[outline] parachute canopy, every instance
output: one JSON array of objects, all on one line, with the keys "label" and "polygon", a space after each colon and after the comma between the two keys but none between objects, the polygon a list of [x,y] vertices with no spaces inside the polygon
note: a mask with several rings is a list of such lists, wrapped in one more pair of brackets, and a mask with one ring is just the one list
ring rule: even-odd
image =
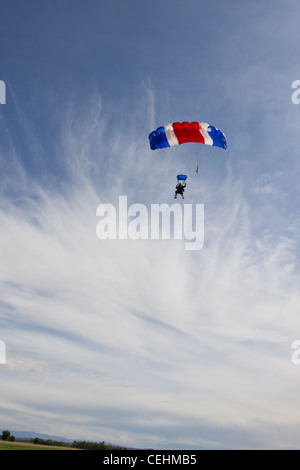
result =
[{"label": "parachute canopy", "polygon": [[189,142],[199,142],[208,145],[220,147],[226,150],[227,146],[226,138],[223,132],[213,126],[206,123],[190,122],[185,121],[181,123],[177,122],[172,124],[170,123],[164,126],[159,127],[154,131],[150,133],[149,137],[150,147],[153,150],[178,145]]}]

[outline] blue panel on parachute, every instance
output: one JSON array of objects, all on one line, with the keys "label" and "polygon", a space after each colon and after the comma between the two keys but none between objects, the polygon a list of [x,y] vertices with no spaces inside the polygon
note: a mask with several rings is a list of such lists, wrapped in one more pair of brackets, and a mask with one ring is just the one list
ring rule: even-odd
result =
[{"label": "blue panel on parachute", "polygon": [[227,149],[227,143],[226,138],[223,132],[213,126],[209,126],[208,129],[209,134],[213,141],[213,146],[217,146],[224,149]]},{"label": "blue panel on parachute", "polygon": [[150,134],[149,136],[150,146],[152,150],[154,150],[160,148],[170,147],[170,145],[168,141],[166,136],[165,129],[163,126],[161,126]]}]

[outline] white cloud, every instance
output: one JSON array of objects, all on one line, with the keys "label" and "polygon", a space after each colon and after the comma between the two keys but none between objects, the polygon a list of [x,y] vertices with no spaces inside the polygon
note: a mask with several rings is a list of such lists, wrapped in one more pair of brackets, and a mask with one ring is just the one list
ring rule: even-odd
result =
[{"label": "white cloud", "polygon": [[[252,232],[251,211],[243,193],[243,181],[234,181],[229,163],[222,186],[217,187],[213,181],[206,181],[205,189],[195,189],[192,178],[187,190],[192,202],[205,203],[205,246],[200,252],[187,252],[181,240],[99,240],[96,236],[96,207],[103,202],[116,203],[119,194],[127,194],[131,201],[145,203],[172,201],[174,177],[169,165],[171,159],[176,161],[176,154],[153,155],[148,149],[147,133],[138,116],[134,116],[126,129],[104,114],[100,100],[88,114],[70,112],[63,128],[59,153],[69,176],[55,187],[23,175],[18,179],[20,199],[6,197],[1,204],[1,338],[7,345],[7,365],[0,370],[2,376],[0,420],[8,425],[57,434],[76,439],[105,440],[132,446],[205,447],[260,446],[255,435],[264,436],[263,446],[297,446],[299,435],[290,427],[299,424],[296,388],[298,369],[290,363],[292,341],[297,338],[299,298],[295,274],[295,240],[284,235],[278,238]],[[283,426],[287,429],[286,440],[280,441]],[[132,143],[133,127],[140,137]],[[148,91],[148,97],[153,104],[153,90]],[[273,432],[268,440],[265,430]],[[152,106],[149,120],[154,119]]]}]

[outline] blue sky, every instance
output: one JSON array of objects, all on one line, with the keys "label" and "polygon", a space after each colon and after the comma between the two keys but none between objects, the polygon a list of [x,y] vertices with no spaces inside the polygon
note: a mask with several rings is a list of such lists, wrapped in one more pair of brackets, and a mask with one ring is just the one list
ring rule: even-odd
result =
[{"label": "blue sky", "polygon": [[[39,0],[1,2],[0,55],[0,79],[6,83],[6,105],[0,105],[0,259],[0,340],[6,343],[6,364],[0,364],[0,428],[41,432],[70,438],[111,442],[123,445],[161,449],[299,448],[299,402],[300,368],[291,361],[293,342],[300,336],[299,259],[299,139],[300,107],[292,103],[292,81],[300,79],[298,55],[300,6],[297,1],[165,1]],[[108,203],[117,206],[119,196],[126,195],[130,204],[172,204],[177,173],[188,174],[185,203],[205,205],[205,240],[202,250],[186,251],[183,240],[99,240],[96,235],[98,205]],[[153,152],[149,149],[148,134],[165,123],[184,120],[208,122],[225,132],[228,143],[228,150],[193,144]],[[194,173],[198,161],[201,172]]]}]

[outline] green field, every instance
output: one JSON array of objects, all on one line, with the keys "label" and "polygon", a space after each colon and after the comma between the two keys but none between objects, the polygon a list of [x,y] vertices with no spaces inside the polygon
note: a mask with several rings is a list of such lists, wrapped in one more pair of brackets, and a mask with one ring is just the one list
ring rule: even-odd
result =
[{"label": "green field", "polygon": [[53,446],[41,445],[35,444],[18,441],[13,442],[0,440],[0,451],[3,450],[79,450],[74,448],[66,447]]}]

